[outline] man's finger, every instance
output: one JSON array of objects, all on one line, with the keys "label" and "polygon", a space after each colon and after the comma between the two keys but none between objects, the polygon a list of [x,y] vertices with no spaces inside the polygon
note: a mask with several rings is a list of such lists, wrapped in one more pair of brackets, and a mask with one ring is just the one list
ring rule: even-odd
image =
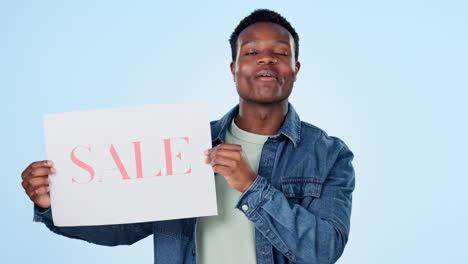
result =
[{"label": "man's finger", "polygon": [[28,178],[22,181],[22,183],[21,183],[23,188],[26,192],[27,193],[31,191],[33,189],[43,185],[49,185],[50,183],[48,177],[37,177],[33,178]]},{"label": "man's finger", "polygon": [[21,184],[24,190],[26,190],[29,186],[29,185],[28,181],[23,180]]},{"label": "man's finger", "polygon": [[49,184],[49,180],[48,177],[33,177],[35,178],[31,178],[26,181],[28,186],[32,186],[30,187],[35,188],[38,186],[47,185]]},{"label": "man's finger", "polygon": [[43,184],[39,185],[29,185],[27,189],[25,189],[25,191],[29,197],[33,197],[35,195],[40,195],[48,192],[43,192],[46,191],[44,190],[49,188],[49,184]]},{"label": "man's finger", "polygon": [[213,167],[213,171],[216,173],[221,174],[225,176],[229,176],[230,175],[232,170],[228,167],[220,165],[216,165],[214,166]]},{"label": "man's finger", "polygon": [[217,146],[218,148],[223,149],[238,150],[242,150],[242,146],[237,144],[221,144]]},{"label": "man's finger", "polygon": [[40,197],[48,195],[49,189],[48,187],[41,187],[36,189],[35,189],[30,192],[27,192],[28,195],[31,200],[31,201],[36,202]]},{"label": "man's finger", "polygon": [[22,175],[21,175],[23,179],[28,176],[31,171],[32,170],[43,167],[51,167],[53,166],[53,162],[49,160],[42,160],[44,161],[39,161],[31,163],[22,173]]},{"label": "man's finger", "polygon": [[237,163],[237,161],[230,158],[223,157],[219,156],[218,156],[211,159],[210,163],[212,167],[219,165],[227,167],[232,168],[236,167]]},{"label": "man's finger", "polygon": [[224,157],[236,160],[240,160],[241,155],[241,151],[240,150],[222,149],[218,149],[216,150],[215,150],[209,154],[209,157],[212,159],[216,157]]},{"label": "man's finger", "polygon": [[29,174],[30,175],[26,175],[26,177],[42,177],[47,176],[51,174],[55,174],[56,172],[55,168],[51,167],[39,167],[41,168],[32,169]]},{"label": "man's finger", "polygon": [[53,166],[53,162],[50,160],[42,160],[44,161],[39,161],[31,163],[30,165],[31,169],[33,169],[43,167],[51,167]]},{"label": "man's finger", "polygon": [[42,185],[44,186],[40,186],[33,190],[34,195],[40,196],[41,195],[47,194],[50,190],[49,191],[49,186],[47,185]]},{"label": "man's finger", "polygon": [[241,145],[231,144],[221,144],[217,146],[206,150],[204,152],[205,155],[207,156],[214,152],[221,150],[235,150],[239,151],[243,149],[242,148]]}]

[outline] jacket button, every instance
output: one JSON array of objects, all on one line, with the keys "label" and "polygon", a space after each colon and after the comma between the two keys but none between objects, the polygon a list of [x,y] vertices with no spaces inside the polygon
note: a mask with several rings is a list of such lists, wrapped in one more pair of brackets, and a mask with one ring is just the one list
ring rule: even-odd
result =
[{"label": "jacket button", "polygon": [[194,248],[192,251],[192,255],[195,256],[196,254],[196,250]]},{"label": "jacket button", "polygon": [[241,207],[243,211],[247,211],[249,209],[248,205],[244,204],[245,205],[241,205],[243,206]]}]

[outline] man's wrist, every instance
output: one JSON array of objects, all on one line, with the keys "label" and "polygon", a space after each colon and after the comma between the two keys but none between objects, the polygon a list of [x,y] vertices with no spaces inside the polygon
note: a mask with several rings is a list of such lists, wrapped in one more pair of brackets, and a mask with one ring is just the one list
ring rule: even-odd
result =
[{"label": "man's wrist", "polygon": [[257,177],[256,173],[255,175],[254,173],[253,175],[248,182],[244,187],[244,188],[241,189],[240,192],[245,193],[254,183]]}]

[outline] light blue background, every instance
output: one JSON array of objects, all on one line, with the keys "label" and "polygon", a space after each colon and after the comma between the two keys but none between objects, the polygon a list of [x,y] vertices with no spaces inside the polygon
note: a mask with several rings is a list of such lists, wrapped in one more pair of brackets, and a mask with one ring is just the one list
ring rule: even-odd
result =
[{"label": "light blue background", "polygon": [[468,241],[467,179],[468,129],[467,121],[468,75],[468,4],[464,1],[225,1],[175,1],[171,2],[141,1],[0,1],[0,65],[2,165],[0,263],[151,263],[153,257],[151,237],[132,246],[104,247],[62,237],[49,232],[42,224],[32,223],[32,204],[20,186],[20,173],[31,161],[45,159],[43,138],[42,115],[47,113],[194,100],[209,100],[211,119],[219,118],[237,102],[237,96],[228,66],[230,61],[229,35],[240,20],[256,8],[270,8],[283,14],[300,34],[300,59],[302,66],[291,100],[302,118],[343,139],[354,152],[357,183],[354,198],[350,239],[340,263],[460,263],[467,261],[466,248]]}]

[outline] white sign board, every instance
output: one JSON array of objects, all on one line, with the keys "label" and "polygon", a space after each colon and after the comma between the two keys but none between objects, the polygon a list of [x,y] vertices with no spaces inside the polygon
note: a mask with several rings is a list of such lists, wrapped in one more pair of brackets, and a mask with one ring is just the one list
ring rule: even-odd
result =
[{"label": "white sign board", "polygon": [[205,216],[217,214],[214,174],[210,166],[204,163],[205,158],[204,151],[211,148],[209,119],[207,103],[191,103],[163,104],[77,112],[50,114],[44,116],[44,124],[47,158],[53,161],[57,174],[49,176],[51,182],[50,186],[51,204],[54,224],[58,226],[74,226],[120,224]]}]

